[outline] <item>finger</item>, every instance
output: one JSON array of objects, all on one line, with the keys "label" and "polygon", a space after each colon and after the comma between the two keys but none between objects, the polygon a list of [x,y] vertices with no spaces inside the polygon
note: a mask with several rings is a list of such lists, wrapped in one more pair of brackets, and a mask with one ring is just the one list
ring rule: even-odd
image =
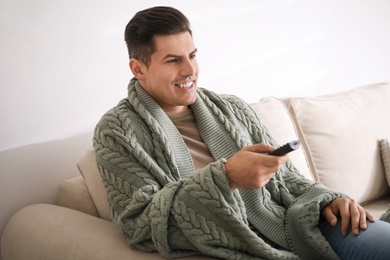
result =
[{"label": "finger", "polygon": [[[362,223],[364,227],[366,226],[365,219],[365,215],[364,211],[360,209],[360,207],[355,201],[351,199],[349,204],[350,212],[351,226],[352,232],[355,236],[359,235],[360,229],[362,227],[361,225]],[[362,217],[363,217],[363,222],[362,220],[361,216]]]},{"label": "finger", "polygon": [[343,236],[345,236],[348,234],[348,230],[350,225],[350,219],[351,215],[350,214],[349,203],[344,203],[339,206],[339,207],[341,219],[341,231]]},{"label": "finger", "polygon": [[360,216],[359,225],[361,230],[366,230],[367,228],[367,212],[360,206],[359,205]]},{"label": "finger", "polygon": [[375,221],[375,219],[373,215],[369,212],[365,210],[366,216],[366,218],[369,222],[374,223]]},{"label": "finger", "polygon": [[250,145],[243,148],[243,150],[244,150],[257,153],[268,153],[274,150],[275,148],[267,144],[263,143],[257,143],[259,144]]},{"label": "finger", "polygon": [[281,165],[285,163],[283,160],[278,159],[268,158],[268,156],[264,157],[263,158],[260,162],[260,159],[258,163],[265,167],[266,167],[267,171],[271,173],[272,172],[274,173],[280,170]]},{"label": "finger", "polygon": [[331,226],[335,226],[337,223],[337,217],[333,212],[331,207],[329,206],[328,206],[323,209],[322,214]]},{"label": "finger", "polygon": [[257,180],[256,186],[258,187],[262,187],[266,185],[270,180],[271,179],[275,176],[275,173],[269,173],[271,174],[263,175]]},{"label": "finger", "polygon": [[289,159],[287,155],[279,156],[273,156],[262,153],[260,153],[254,152],[256,148],[251,147],[247,147],[247,148],[246,152],[250,154],[252,158],[252,161],[255,165],[269,168],[268,171],[270,172],[274,172],[278,171],[280,166],[287,163],[288,159]]},{"label": "finger", "polygon": [[263,165],[270,167],[279,167],[284,164],[286,164],[289,158],[288,155],[277,156],[267,155],[262,155],[264,159]]},{"label": "finger", "polygon": [[375,221],[375,218],[367,211],[362,207],[359,204],[359,209],[361,213],[360,218],[360,227],[362,230],[366,230],[367,228],[367,220],[372,223],[376,222]]}]

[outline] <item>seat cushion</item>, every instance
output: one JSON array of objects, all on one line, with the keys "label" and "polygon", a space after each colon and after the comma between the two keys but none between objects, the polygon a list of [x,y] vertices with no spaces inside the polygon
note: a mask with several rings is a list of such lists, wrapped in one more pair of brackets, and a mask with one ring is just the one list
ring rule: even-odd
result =
[{"label": "seat cushion", "polygon": [[[119,227],[113,223],[81,212],[58,206],[46,204],[34,204],[26,207],[18,211],[9,221],[3,233],[1,244],[2,255],[4,260],[30,259],[49,260],[66,260],[70,259],[75,260],[104,260],[108,259],[121,260],[137,259],[148,260],[162,260],[166,259],[157,253],[147,253],[137,250],[129,248],[124,239],[121,231]],[[212,258],[203,256],[184,257],[182,260],[211,260]]]},{"label": "seat cushion", "polygon": [[334,190],[344,192],[362,203],[373,201],[389,193],[389,189],[386,182],[378,144],[379,139],[390,139],[390,85],[386,83],[361,87],[336,94],[311,98],[295,98],[290,101],[290,112],[296,124],[299,136],[307,152],[308,160],[312,171],[321,183]]},{"label": "seat cushion", "polygon": [[389,210],[390,200],[390,194],[386,196],[371,202],[366,204],[361,205],[369,212],[377,219],[378,219],[385,213],[388,208]]}]

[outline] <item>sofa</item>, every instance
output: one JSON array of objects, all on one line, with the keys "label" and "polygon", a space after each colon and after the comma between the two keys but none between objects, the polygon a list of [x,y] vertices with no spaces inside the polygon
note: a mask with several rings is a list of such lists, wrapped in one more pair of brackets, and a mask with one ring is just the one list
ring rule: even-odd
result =
[{"label": "sofa", "polygon": [[[377,218],[388,210],[390,202],[390,150],[389,146],[390,134],[390,83],[380,83],[360,87],[334,94],[315,97],[292,97],[288,98],[266,97],[251,105],[278,143],[282,144],[297,139],[301,141],[301,148],[289,154],[290,159],[306,178],[322,183],[332,189],[346,193],[360,203]],[[164,259],[157,253],[146,253],[129,248],[125,243],[120,230],[111,220],[108,208],[105,189],[101,181],[95,162],[93,149],[86,147],[86,153],[76,162],[81,176],[62,181],[59,185],[57,205],[45,204],[36,204],[25,207],[12,216],[8,222],[1,239],[1,249],[3,260],[34,259],[95,259]],[[212,259],[205,256],[194,256],[183,259]]]}]

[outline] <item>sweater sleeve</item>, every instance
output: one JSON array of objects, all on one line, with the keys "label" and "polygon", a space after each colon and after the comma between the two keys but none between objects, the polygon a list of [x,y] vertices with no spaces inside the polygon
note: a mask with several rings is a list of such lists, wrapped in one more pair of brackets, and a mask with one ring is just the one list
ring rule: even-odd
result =
[{"label": "sweater sleeve", "polygon": [[[96,162],[107,192],[110,211],[113,222],[121,227],[127,244],[132,247],[147,252],[161,251],[161,245],[182,248],[181,256],[194,254],[194,248],[185,238],[170,213],[172,201],[175,196],[175,190],[182,185],[182,181],[174,177],[156,162],[159,155],[150,152],[152,147],[145,138],[140,137],[136,132],[131,132],[131,127],[124,127],[125,120],[121,119],[115,111],[111,111],[101,118],[96,128],[94,135],[94,148],[96,156]],[[166,242],[160,242],[162,234],[171,237],[173,241],[177,241],[177,245],[170,245]],[[155,225],[159,220],[168,223],[162,231],[160,225]]]}]

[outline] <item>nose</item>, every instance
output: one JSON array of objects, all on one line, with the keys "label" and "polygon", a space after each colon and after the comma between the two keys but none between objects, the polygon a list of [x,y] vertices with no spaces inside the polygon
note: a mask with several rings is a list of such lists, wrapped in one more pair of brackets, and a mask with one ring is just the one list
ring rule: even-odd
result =
[{"label": "nose", "polygon": [[197,63],[195,59],[186,59],[182,64],[181,72],[183,76],[191,76],[196,74],[198,66],[197,67]]}]

